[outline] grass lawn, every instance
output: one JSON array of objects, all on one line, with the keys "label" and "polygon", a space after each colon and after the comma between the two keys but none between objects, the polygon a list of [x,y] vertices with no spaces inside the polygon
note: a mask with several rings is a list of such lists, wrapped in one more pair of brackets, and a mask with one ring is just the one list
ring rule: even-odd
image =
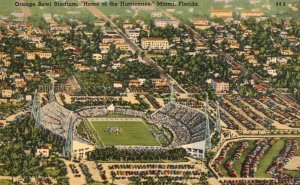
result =
[{"label": "grass lawn", "polygon": [[59,175],[59,170],[55,169],[53,169],[47,168],[49,169],[45,169],[46,174],[52,177],[55,177]]},{"label": "grass lawn", "polygon": [[290,175],[294,177],[300,177],[300,169],[298,170],[289,170],[285,169],[284,171],[285,173]]},{"label": "grass lawn", "polygon": [[1,0],[0,3],[1,1],[0,15],[5,16],[10,16],[12,12],[13,13],[21,13],[22,11],[20,7],[15,6],[15,1],[9,0]]},{"label": "grass lawn", "polygon": [[229,158],[234,154],[236,150],[240,145],[242,142],[234,142],[233,146],[230,148],[226,155],[226,158],[221,162],[220,169],[222,173],[226,176],[228,175],[227,171],[224,166],[225,162],[226,163],[228,159]]},{"label": "grass lawn", "polygon": [[285,140],[283,139],[281,139],[277,141],[276,142],[271,148],[270,146],[269,150],[263,156],[260,160],[260,161],[257,167],[256,177],[272,177],[272,175],[271,174],[267,174],[266,172],[269,167],[272,163],[275,158],[280,154],[280,152],[283,148],[285,144]]},{"label": "grass lawn", "polygon": [[[105,145],[131,145],[152,146],[159,146],[159,144],[154,137],[150,132],[143,121],[93,121],[91,122],[96,131]],[[114,127],[121,128],[123,131],[120,135],[112,134],[106,131],[108,127]]]},{"label": "grass lawn", "polygon": [[247,156],[256,146],[255,144],[256,140],[249,140],[247,141],[249,145],[242,154],[240,158],[233,163],[233,167],[236,171],[239,178],[240,177],[242,169],[242,167],[243,163]]},{"label": "grass lawn", "polygon": [[[299,147],[295,155],[296,156],[300,156],[300,149]],[[293,138],[297,140],[300,145],[300,138]]]}]

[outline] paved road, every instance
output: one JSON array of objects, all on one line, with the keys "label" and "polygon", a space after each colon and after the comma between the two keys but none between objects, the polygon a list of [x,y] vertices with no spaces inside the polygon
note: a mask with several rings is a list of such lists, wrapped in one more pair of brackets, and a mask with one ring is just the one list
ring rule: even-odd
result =
[{"label": "paved road", "polygon": [[[110,19],[98,9],[93,6],[86,6],[86,7],[92,14],[98,18],[102,19],[109,23],[112,28],[117,30],[121,36],[125,39],[126,43],[129,44],[129,45],[133,51],[138,52],[142,52],[143,50],[128,38],[126,34]],[[161,78],[167,79],[168,84],[171,85],[171,82],[174,86],[174,88],[177,92],[182,93],[187,93],[187,91],[175,80],[162,69],[154,60],[149,57],[144,57],[139,59],[144,63],[153,64],[160,73]],[[81,2],[80,0],[78,1]]]}]

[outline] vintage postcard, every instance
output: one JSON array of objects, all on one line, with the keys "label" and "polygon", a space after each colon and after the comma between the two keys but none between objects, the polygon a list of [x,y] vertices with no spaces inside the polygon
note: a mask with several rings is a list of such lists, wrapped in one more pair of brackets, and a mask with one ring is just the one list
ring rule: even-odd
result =
[{"label": "vintage postcard", "polygon": [[300,185],[300,0],[0,0],[0,185],[198,185]]}]

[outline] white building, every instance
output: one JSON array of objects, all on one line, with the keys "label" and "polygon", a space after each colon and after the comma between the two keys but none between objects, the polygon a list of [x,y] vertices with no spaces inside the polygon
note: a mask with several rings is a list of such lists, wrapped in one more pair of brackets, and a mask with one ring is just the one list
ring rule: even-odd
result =
[{"label": "white building", "polygon": [[163,28],[167,26],[173,26],[171,27],[177,28],[179,25],[179,21],[177,20],[171,20],[161,19],[157,19],[155,20],[154,21],[154,25],[157,27],[161,27]]},{"label": "white building", "polygon": [[216,93],[219,93],[229,91],[229,83],[224,81],[220,79],[212,79],[211,81],[211,85],[213,89],[214,89]]},{"label": "white building", "polygon": [[79,160],[83,159],[87,159],[87,158],[91,152],[95,150],[95,147],[93,145],[77,141],[73,141],[73,147],[72,158],[75,159]]},{"label": "white building", "polygon": [[142,38],[141,43],[141,45],[143,49],[147,49],[152,50],[150,49],[159,50],[164,50],[169,48],[169,43],[167,39],[158,38],[152,37],[148,37],[146,38]]},{"label": "white building", "polygon": [[125,29],[125,33],[128,35],[129,39],[131,39],[133,42],[138,43],[138,38],[140,35],[140,29]]},{"label": "white building", "polygon": [[205,157],[205,140],[201,141],[194,143],[184,145],[180,146],[185,149],[186,149],[187,153],[191,155],[192,157],[197,158],[204,159]]},{"label": "white building", "polygon": [[40,156],[41,155],[43,157],[47,157],[45,158],[49,157],[50,153],[50,149],[46,147],[40,147],[42,148],[37,148],[37,150],[35,156]]}]

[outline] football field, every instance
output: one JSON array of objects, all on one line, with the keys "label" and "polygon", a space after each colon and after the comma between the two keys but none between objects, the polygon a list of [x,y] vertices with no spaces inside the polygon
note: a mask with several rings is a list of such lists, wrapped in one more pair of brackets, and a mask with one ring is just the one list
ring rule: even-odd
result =
[{"label": "football field", "polygon": [[94,129],[98,135],[101,139],[104,145],[108,146],[109,145],[128,145],[149,146],[161,146],[151,133],[147,127],[145,122],[141,119],[121,119],[107,118],[104,120],[89,120]]}]

